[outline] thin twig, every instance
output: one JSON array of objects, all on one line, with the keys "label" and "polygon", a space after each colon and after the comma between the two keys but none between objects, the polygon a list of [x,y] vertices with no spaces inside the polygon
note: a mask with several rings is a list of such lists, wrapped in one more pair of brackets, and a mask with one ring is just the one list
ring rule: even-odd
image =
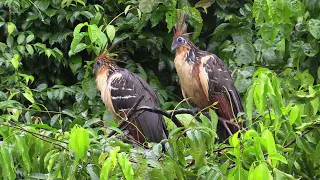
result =
[{"label": "thin twig", "polygon": [[179,114],[184,114],[185,112],[186,111],[181,112],[177,112],[178,110],[177,111],[169,112],[163,110],[159,108],[151,108],[147,106],[142,106],[135,109],[138,111],[146,111],[155,113],[163,115],[169,118],[173,117],[172,118],[172,120],[177,127],[184,127],[184,126],[175,116],[175,115],[181,113]]},{"label": "thin twig", "polygon": [[[24,129],[25,128],[19,128],[21,127],[17,128],[16,126],[13,126],[5,124],[0,124],[2,125],[13,128],[18,129],[31,134],[32,135],[37,138],[47,142],[56,146],[58,146],[64,149],[65,150],[69,151],[70,150],[65,147],[57,143],[47,140],[49,139],[42,138],[44,137],[48,137],[46,136],[32,132]],[[58,141],[61,142],[63,141]],[[62,142],[65,143],[67,142]]]},{"label": "thin twig", "polygon": [[33,135],[38,136],[44,137],[50,139],[57,141],[61,143],[63,143],[67,144],[69,143],[56,139],[49,136],[44,135],[34,132],[27,130],[17,125],[14,126],[1,123],[0,124],[1,125],[2,125],[13,128],[21,130],[25,132],[27,132]]},{"label": "thin twig", "polygon": [[[290,146],[294,143],[296,142],[296,138],[294,139],[284,146],[282,147],[285,148],[286,148]],[[309,129],[307,130],[300,135],[300,137],[302,137],[311,131],[311,129]]]},{"label": "thin twig", "polygon": [[[130,119],[131,117],[135,112],[135,110],[139,104],[142,100],[144,96],[142,95],[132,107],[128,112],[126,116],[129,121],[129,122],[125,120],[121,121],[118,126],[120,128],[118,129],[126,128],[124,126],[129,124],[133,119]],[[114,136],[112,135],[116,134],[116,131],[114,130],[110,132],[108,136],[109,137]]]},{"label": "thin twig", "polygon": [[220,152],[226,149],[233,148],[235,147],[232,146],[227,146],[217,149],[213,150],[213,152]]}]

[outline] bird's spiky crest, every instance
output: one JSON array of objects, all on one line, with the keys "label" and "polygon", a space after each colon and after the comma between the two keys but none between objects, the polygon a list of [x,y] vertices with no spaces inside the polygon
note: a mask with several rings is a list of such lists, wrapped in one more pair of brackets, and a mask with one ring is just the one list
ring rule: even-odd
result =
[{"label": "bird's spiky crest", "polygon": [[187,26],[185,22],[187,17],[187,13],[186,15],[185,13],[181,11],[177,11],[178,17],[177,15],[177,20],[174,30],[174,37],[180,36],[181,35],[185,35],[187,28]]},{"label": "bird's spiky crest", "polygon": [[98,59],[105,61],[111,62],[112,61],[116,61],[116,59],[110,57],[110,53],[113,49],[118,43],[116,43],[113,45],[107,50],[106,49],[107,44],[102,47],[100,52],[97,58]]}]

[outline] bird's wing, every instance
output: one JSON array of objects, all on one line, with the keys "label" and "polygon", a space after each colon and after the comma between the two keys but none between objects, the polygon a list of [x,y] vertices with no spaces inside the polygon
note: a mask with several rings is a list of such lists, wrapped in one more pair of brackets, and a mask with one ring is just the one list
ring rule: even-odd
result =
[{"label": "bird's wing", "polygon": [[[157,96],[147,83],[141,78],[139,76],[124,69],[119,69],[114,74],[109,77],[109,83],[108,83],[110,91],[112,103],[115,111],[116,112],[122,111],[127,112],[134,106],[141,96],[144,96],[139,105],[140,106],[159,107]],[[139,112],[133,115],[133,121],[136,126],[142,132],[149,142],[160,142],[162,139],[167,138],[167,133],[163,118],[161,115],[150,112],[145,111],[140,114]]]},{"label": "bird's wing", "polygon": [[216,55],[212,54],[208,54],[200,58],[201,62],[199,69],[199,75],[201,84],[206,95],[210,102],[220,102],[217,104],[218,110],[218,114],[226,119],[236,118],[237,113],[243,111],[243,108],[240,97],[233,83],[230,71],[228,69],[224,64],[221,59],[219,59]]}]

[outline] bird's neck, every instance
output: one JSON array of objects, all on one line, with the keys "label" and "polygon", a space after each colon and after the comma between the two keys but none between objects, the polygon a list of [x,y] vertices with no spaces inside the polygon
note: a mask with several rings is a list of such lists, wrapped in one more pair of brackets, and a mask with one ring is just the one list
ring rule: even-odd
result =
[{"label": "bird's neck", "polygon": [[107,84],[107,80],[109,76],[110,70],[112,70],[112,68],[108,66],[100,68],[96,74],[96,81],[97,87],[99,91],[103,91]]},{"label": "bird's neck", "polygon": [[200,50],[190,42],[188,42],[188,43],[184,45],[177,48],[177,55],[179,55],[183,57],[183,60],[190,64],[198,64],[197,62],[199,61],[199,57],[198,55],[201,50]]}]

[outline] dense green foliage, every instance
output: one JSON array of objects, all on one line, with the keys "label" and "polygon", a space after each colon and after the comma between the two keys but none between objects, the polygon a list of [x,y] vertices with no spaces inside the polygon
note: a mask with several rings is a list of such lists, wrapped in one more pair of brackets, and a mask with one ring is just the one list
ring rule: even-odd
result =
[{"label": "dense green foliage", "polygon": [[[9,0],[0,2],[0,175],[1,179],[109,179],[197,179],[316,179],[320,178],[320,110],[319,103],[320,85],[319,51],[320,29],[320,2],[316,0],[257,0],[253,1],[229,0],[203,0],[199,1],[175,0],[162,1],[146,0],[133,1],[115,0],[102,2],[94,0]],[[118,139],[122,134],[103,104],[97,91],[91,67],[94,59],[103,46],[107,43],[109,48],[114,43],[120,59],[119,66],[124,67],[146,79],[156,91],[160,99],[163,109],[170,110],[189,107],[182,98],[173,64],[174,54],[170,50],[172,39],[172,29],[176,21],[177,11],[183,11],[189,14],[188,24],[191,40],[200,48],[217,54],[232,70],[235,83],[242,96],[245,107],[245,119],[246,129],[229,138],[229,145],[217,143],[216,128],[218,120],[214,112],[210,110],[211,120],[200,114],[201,122],[197,122],[191,115],[184,114],[177,117],[184,123],[185,128],[176,128],[170,119],[166,119],[170,134],[164,154],[160,144],[149,144],[150,148],[135,147]],[[113,130],[117,130],[117,135],[110,138],[106,136]]]}]

